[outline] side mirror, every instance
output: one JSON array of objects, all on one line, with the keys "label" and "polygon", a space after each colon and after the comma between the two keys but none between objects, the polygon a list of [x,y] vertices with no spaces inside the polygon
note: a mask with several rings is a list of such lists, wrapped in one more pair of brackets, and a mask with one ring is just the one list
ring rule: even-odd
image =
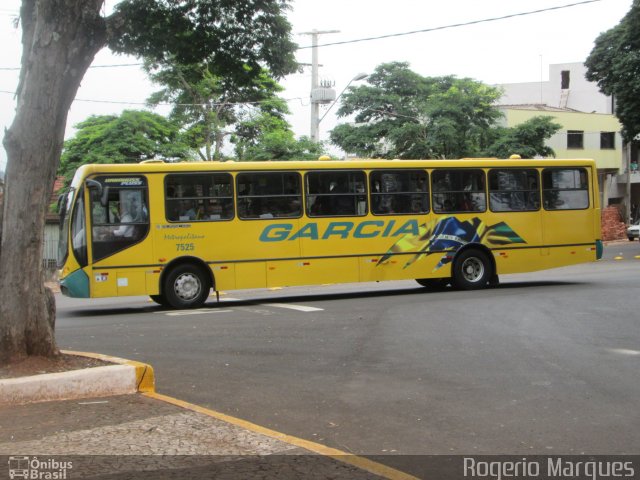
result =
[{"label": "side mirror", "polygon": [[56,209],[60,217],[62,218],[66,212],[66,203],[67,195],[69,194],[60,194],[58,197]]},{"label": "side mirror", "polygon": [[100,199],[100,204],[104,207],[108,206],[108,202],[109,186],[105,187],[99,182],[88,178],[85,182],[86,187],[91,190],[96,189],[98,195],[97,195]]}]

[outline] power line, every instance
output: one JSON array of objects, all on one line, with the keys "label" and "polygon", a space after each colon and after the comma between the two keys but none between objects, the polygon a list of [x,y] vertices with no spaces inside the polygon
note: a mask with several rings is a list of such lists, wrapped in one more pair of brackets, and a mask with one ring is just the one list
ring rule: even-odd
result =
[{"label": "power line", "polygon": [[[232,106],[253,105],[257,105],[274,101],[274,99],[246,102],[218,102],[209,104],[195,103],[160,103],[153,105],[143,102],[134,102],[120,101],[104,100],[84,99],[76,98],[74,102],[98,103],[105,104],[132,105],[153,106],[151,107],[162,106],[206,106],[204,105],[213,106]],[[281,98],[275,100],[281,100],[286,102],[299,101],[302,103],[307,98],[297,97],[283,99]],[[10,94],[15,95],[15,92],[4,90],[0,90],[0,93]]]},{"label": "power line", "polygon": [[[93,65],[88,68],[103,68],[122,67],[139,66],[143,64],[141,63],[129,63],[127,64],[117,64],[97,65]],[[21,69],[21,67],[0,67],[0,71],[17,71]]]},{"label": "power line", "polygon": [[[404,32],[371,37],[320,44],[316,47],[322,47],[349,44],[383,39],[436,31],[492,22],[512,18],[531,15],[583,5],[603,1],[601,0],[583,0],[583,1],[552,7],[524,12],[517,13],[477,20],[423,29]],[[105,68],[120,67],[139,66],[143,63],[132,63],[128,64],[97,65],[88,68]],[[15,70],[20,70],[21,67],[0,67],[0,71]],[[312,45],[299,47],[298,46],[297,50],[309,49],[315,47]]]},{"label": "power line", "polygon": [[[322,47],[355,43],[382,39],[431,32],[435,31],[492,22],[517,17],[531,15],[556,10],[602,1],[603,0],[585,0],[579,2],[530,11],[483,19],[429,28],[404,32],[371,37],[321,44],[316,47]],[[298,50],[313,48],[315,46],[310,46],[298,47]]]}]

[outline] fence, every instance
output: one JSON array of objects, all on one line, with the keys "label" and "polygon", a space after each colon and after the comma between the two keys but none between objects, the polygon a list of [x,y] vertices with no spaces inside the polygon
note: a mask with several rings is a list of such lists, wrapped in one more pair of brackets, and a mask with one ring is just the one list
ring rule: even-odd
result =
[{"label": "fence", "polygon": [[48,277],[55,273],[58,249],[58,225],[53,226],[47,225],[45,229],[45,234],[43,244],[43,267]]}]

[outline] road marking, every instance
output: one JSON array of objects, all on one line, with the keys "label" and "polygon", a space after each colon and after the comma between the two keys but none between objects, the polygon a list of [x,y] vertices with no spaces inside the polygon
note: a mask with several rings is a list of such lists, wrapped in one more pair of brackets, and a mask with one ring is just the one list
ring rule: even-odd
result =
[{"label": "road marking", "polygon": [[[213,313],[226,313],[234,311],[230,309],[204,308],[199,308],[201,309],[169,311],[164,311],[156,312],[171,316],[176,316],[195,315]],[[292,304],[280,303],[260,303],[250,305],[256,307],[262,306],[267,307],[271,307],[287,309],[308,313],[309,312],[323,311],[323,308]],[[240,309],[254,313],[264,314],[268,311],[262,310],[257,310],[242,306]],[[230,298],[221,299],[221,303],[224,302],[243,301],[240,299]]]},{"label": "road marking", "polygon": [[[312,307],[308,306],[291,304],[279,303],[265,303],[263,304],[257,304],[259,305],[272,307],[289,309],[304,312],[324,311],[324,308]],[[242,301],[241,299],[235,298],[225,298],[220,300],[222,302],[235,301]]]},{"label": "road marking", "polygon": [[363,470],[390,480],[418,480],[418,478],[406,473],[378,462],[314,442],[306,440],[264,427],[229,415],[155,392],[146,392],[142,395],[206,415],[236,426],[310,451],[317,454],[329,457],[341,462],[352,465]]},{"label": "road marking", "polygon": [[626,349],[610,349],[611,352],[620,354],[627,355],[635,356],[640,355],[640,351],[636,350]]},{"label": "road marking", "polygon": [[290,304],[276,303],[266,303],[261,305],[280,308],[295,310],[297,311],[306,312],[322,311],[325,309],[320,308],[301,305]]},{"label": "road marking", "polygon": [[232,310],[227,310],[213,309],[205,308],[207,309],[185,310],[166,312],[158,312],[164,314],[168,316],[174,316],[195,315],[213,313],[225,313],[232,312]]}]

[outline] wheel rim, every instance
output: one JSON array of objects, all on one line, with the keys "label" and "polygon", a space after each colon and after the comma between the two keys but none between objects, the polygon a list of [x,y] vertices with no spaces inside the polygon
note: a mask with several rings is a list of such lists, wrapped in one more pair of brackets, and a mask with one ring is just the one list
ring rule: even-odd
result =
[{"label": "wheel rim", "polygon": [[200,293],[202,286],[199,278],[192,273],[181,273],[176,279],[174,283],[174,292],[181,300],[188,301],[195,299]]},{"label": "wheel rim", "polygon": [[483,262],[479,258],[475,257],[469,257],[463,261],[461,270],[463,278],[468,282],[475,283],[479,281],[483,278],[485,271],[485,267]]}]

